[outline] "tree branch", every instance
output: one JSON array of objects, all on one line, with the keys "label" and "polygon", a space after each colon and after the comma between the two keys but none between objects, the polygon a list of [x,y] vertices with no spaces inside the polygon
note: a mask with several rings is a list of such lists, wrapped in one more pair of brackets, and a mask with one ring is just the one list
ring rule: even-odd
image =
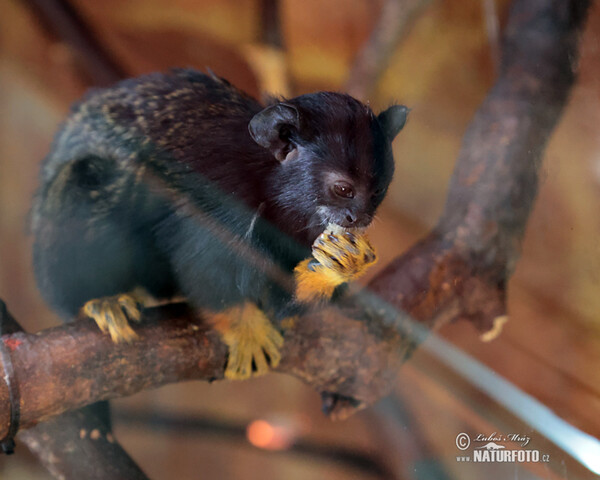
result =
[{"label": "tree branch", "polygon": [[[393,262],[368,285],[371,293],[351,291],[332,306],[302,317],[286,331],[280,371],[298,376],[323,394],[324,408],[331,416],[342,417],[370,404],[389,391],[399,366],[422,339],[417,327],[437,328],[445,322],[461,318],[471,321],[483,332],[493,331],[494,320],[505,315],[505,287],[519,254],[519,248],[537,189],[538,171],[545,144],[561,113],[574,80],[572,59],[577,57],[577,39],[589,2],[578,0],[515,0],[503,42],[503,59],[499,79],[480,108],[466,133],[450,187],[446,208],[436,228],[426,238]],[[3,344],[9,349],[21,396],[21,425],[24,429],[55,415],[100,400],[122,396],[169,383],[189,379],[213,380],[222,378],[227,352],[217,333],[183,305],[172,305],[145,311],[143,324],[137,329],[140,339],[128,345],[115,345],[90,321],[81,321],[32,335],[18,332],[2,336]],[[7,432],[10,403],[8,387],[0,381],[0,438]]]},{"label": "tree branch", "polygon": [[125,72],[98,40],[90,27],[79,13],[68,0],[22,0],[23,4],[31,10],[34,15],[51,34],[65,42],[76,54],[86,74],[88,74],[93,84],[97,86],[108,86],[126,77]]},{"label": "tree branch", "polygon": [[20,433],[19,438],[38,458],[43,466],[56,478],[61,479],[110,480],[118,479],[137,480],[148,480],[148,478],[116,440],[107,424],[97,415],[97,403],[78,410],[66,412]]},{"label": "tree branch", "polygon": [[420,11],[429,4],[431,0],[385,0],[379,18],[369,38],[357,54],[349,73],[345,89],[350,95],[360,99],[367,99],[374,89],[403,35],[407,27]]},{"label": "tree branch", "polygon": [[388,298],[392,298],[395,290],[404,297],[395,305],[431,326],[435,311],[448,319],[463,318],[473,321],[481,331],[490,331],[495,318],[505,314],[505,285],[519,257],[520,245],[537,190],[539,168],[548,137],[559,119],[575,77],[573,60],[577,58],[577,41],[589,3],[585,1],[537,0],[514,1],[505,33],[501,69],[498,80],[477,112],[465,135],[451,182],[445,209],[436,229],[421,243],[391,264],[371,285],[374,290]]},{"label": "tree branch", "polygon": [[[113,435],[108,402],[99,402],[77,410],[69,411],[20,433],[20,438],[55,478],[84,478],[92,480],[112,480],[116,478],[125,478],[133,480],[146,480],[147,477],[115,439]],[[22,332],[22,328],[9,313],[4,302],[0,301],[0,331],[4,334]],[[18,425],[14,425],[4,446],[14,447],[13,432]],[[9,379],[5,378],[8,389],[15,388],[12,382],[15,378]],[[4,448],[5,453],[13,453],[11,448]],[[10,420],[12,424],[19,421],[13,416]],[[6,344],[0,347],[7,348]]]}]

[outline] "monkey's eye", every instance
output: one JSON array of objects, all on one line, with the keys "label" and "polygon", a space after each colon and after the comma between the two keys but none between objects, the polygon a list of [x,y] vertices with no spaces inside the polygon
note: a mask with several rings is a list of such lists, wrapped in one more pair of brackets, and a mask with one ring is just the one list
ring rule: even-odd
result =
[{"label": "monkey's eye", "polygon": [[333,191],[337,196],[345,198],[353,198],[354,196],[354,192],[352,188],[348,183],[342,182],[338,182],[333,185]]}]

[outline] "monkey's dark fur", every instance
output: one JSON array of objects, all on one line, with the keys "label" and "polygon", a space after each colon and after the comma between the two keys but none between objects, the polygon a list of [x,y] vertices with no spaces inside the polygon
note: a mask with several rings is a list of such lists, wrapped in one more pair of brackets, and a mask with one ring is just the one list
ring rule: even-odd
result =
[{"label": "monkey's dark fur", "polygon": [[[405,123],[407,108],[396,105],[377,116],[365,105],[345,94],[320,92],[264,106],[221,79],[191,70],[179,70],[166,74],[153,74],[122,82],[111,88],[91,91],[73,110],[57,135],[41,171],[41,185],[35,199],[32,216],[35,273],[43,296],[62,316],[71,317],[90,299],[114,295],[141,286],[160,299],[182,293],[193,305],[218,310],[247,299],[268,310],[273,319],[280,316],[292,297],[264,266],[272,263],[289,274],[297,263],[310,255],[310,245],[330,222],[349,227],[368,225],[386,192],[394,169],[390,143]],[[253,257],[242,246],[257,254]]]}]

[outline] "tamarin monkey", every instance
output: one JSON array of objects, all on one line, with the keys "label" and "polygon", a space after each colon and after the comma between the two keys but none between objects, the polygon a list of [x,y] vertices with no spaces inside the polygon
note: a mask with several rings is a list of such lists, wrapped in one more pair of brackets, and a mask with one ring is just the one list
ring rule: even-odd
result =
[{"label": "tamarin monkey", "polygon": [[[337,286],[359,276],[376,258],[363,230],[369,225],[390,184],[394,168],[391,142],[405,124],[408,108],[396,104],[376,116],[368,106],[343,93],[320,92],[289,99],[274,99],[266,106],[216,76],[184,68],[123,81],[110,88],[93,90],[74,106],[57,135],[41,169],[40,184],[32,210],[35,273],[43,298],[63,317],[82,315],[93,318],[103,332],[108,332],[115,342],[135,341],[136,335],[129,322],[138,321],[145,297],[167,299],[182,295],[211,321],[229,348],[226,378],[242,378],[264,373],[278,364],[283,340],[279,322],[303,307],[330,298]],[[285,288],[275,272],[286,273],[295,280],[295,288]]]}]

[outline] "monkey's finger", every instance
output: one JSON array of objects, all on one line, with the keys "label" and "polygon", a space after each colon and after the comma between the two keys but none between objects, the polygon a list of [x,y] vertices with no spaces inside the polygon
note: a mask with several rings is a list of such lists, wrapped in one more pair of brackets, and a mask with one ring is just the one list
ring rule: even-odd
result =
[{"label": "monkey's finger", "polygon": [[239,365],[239,361],[238,346],[237,342],[233,343],[227,342],[227,344],[229,348],[228,358],[228,362],[227,367],[233,369],[237,369]]},{"label": "monkey's finger", "polygon": [[128,319],[133,320],[131,321],[139,322],[141,318],[141,314],[138,302],[130,295],[119,295],[118,300],[119,304],[125,313]]},{"label": "monkey's finger", "polygon": [[265,352],[269,359],[269,363],[273,369],[279,365],[281,359],[281,355],[279,350],[280,349],[276,347],[271,345],[272,346],[267,346],[263,347]]},{"label": "monkey's finger", "polygon": [[335,234],[329,233],[323,238],[323,243],[328,246],[331,252],[345,252],[351,255],[358,255],[360,252],[356,245],[356,237],[352,233],[339,235]]},{"label": "monkey's finger", "polygon": [[122,310],[116,308],[107,310],[107,322],[110,336],[115,343],[125,342],[129,343],[135,339],[137,335],[129,324],[125,315]]},{"label": "monkey's finger", "polygon": [[82,308],[81,310],[83,314],[90,318],[94,318],[97,314],[98,312],[98,308],[97,301],[95,300],[91,300],[87,302],[86,302]]},{"label": "monkey's finger", "polygon": [[95,321],[99,328],[103,333],[107,333],[108,327],[105,316],[97,300],[93,300],[86,303],[82,309],[84,314]]},{"label": "monkey's finger", "polygon": [[230,356],[224,373],[225,378],[230,379],[238,379],[239,377],[238,370],[239,372],[239,359],[235,357]]},{"label": "monkey's finger", "polygon": [[377,256],[374,250],[370,249],[371,250],[366,250],[363,256],[363,260],[366,265],[373,263],[377,260]]},{"label": "monkey's finger", "polygon": [[260,346],[256,346],[258,347],[254,349],[253,356],[254,362],[256,369],[256,375],[262,375],[268,373],[269,368],[265,354],[264,350]]},{"label": "monkey's finger", "polygon": [[250,377],[252,373],[252,352],[250,349],[246,348],[240,350],[241,352],[239,361],[239,365],[237,379],[246,379]]},{"label": "monkey's finger", "polygon": [[108,333],[110,334],[111,338],[114,343],[118,343],[120,339],[117,331],[115,327],[114,317],[113,313],[109,308],[105,308],[103,314],[104,320],[107,327]]},{"label": "monkey's finger", "polygon": [[283,346],[284,340],[282,335],[275,328],[271,328],[267,335],[267,337],[268,341],[274,345],[275,347],[280,348]]},{"label": "monkey's finger", "polygon": [[[313,245],[313,250],[318,249],[322,251],[331,258],[336,258],[338,259],[343,256],[354,255],[359,253],[357,249],[349,243],[338,237],[338,241],[334,243],[329,241],[322,234]],[[334,237],[333,235],[329,234],[328,236]]]},{"label": "monkey's finger", "polygon": [[306,267],[309,271],[314,272],[318,271],[320,264],[315,258],[311,258],[306,265]]},{"label": "monkey's finger", "polygon": [[104,316],[105,315],[100,315],[93,318],[102,333],[107,333],[109,328],[109,327]]},{"label": "monkey's finger", "polygon": [[313,255],[316,260],[324,267],[328,269],[332,269],[337,270],[343,268],[343,266],[338,259],[330,255],[319,247],[313,247]]}]

